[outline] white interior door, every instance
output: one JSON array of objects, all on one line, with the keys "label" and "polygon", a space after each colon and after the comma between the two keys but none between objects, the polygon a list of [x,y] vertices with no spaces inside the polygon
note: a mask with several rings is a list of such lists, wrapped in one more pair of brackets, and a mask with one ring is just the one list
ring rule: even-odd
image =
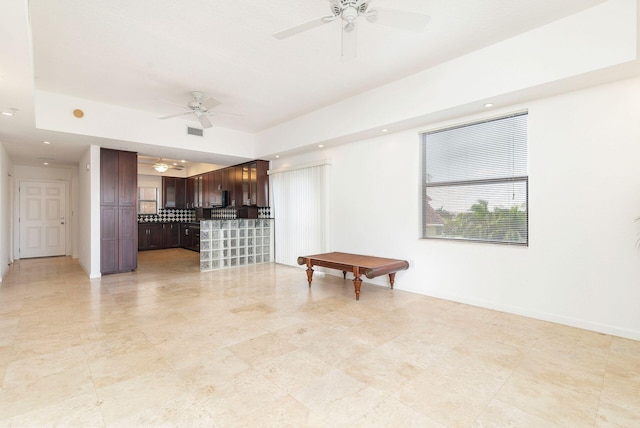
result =
[{"label": "white interior door", "polygon": [[20,183],[20,216],[19,220],[20,242],[20,258],[57,256],[66,254],[66,184],[59,182],[49,182],[25,181]]}]

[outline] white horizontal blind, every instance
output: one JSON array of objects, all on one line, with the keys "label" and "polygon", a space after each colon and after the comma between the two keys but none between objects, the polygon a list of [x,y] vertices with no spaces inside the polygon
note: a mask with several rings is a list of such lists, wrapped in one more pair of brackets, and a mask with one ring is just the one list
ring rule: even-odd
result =
[{"label": "white horizontal blind", "polygon": [[297,257],[320,253],[327,252],[329,244],[329,184],[330,164],[324,164],[304,167],[297,169],[289,169],[270,173],[271,197],[271,205],[275,220],[275,262],[287,265],[297,266]]},{"label": "white horizontal blind", "polygon": [[510,116],[423,134],[424,167],[423,172],[424,191],[423,196],[423,237],[520,244],[528,244],[528,145],[527,112]]}]

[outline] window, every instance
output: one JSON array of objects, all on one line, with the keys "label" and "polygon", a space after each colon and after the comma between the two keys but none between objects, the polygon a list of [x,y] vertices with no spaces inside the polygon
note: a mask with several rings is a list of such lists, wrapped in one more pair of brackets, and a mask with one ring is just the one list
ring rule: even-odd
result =
[{"label": "window", "polygon": [[528,218],[527,113],[519,113],[510,116],[426,133],[422,134],[423,176],[422,210],[423,238],[430,238],[528,245]]},{"label": "window", "polygon": [[154,187],[139,187],[138,200],[138,214],[157,214],[157,204],[158,189]]}]

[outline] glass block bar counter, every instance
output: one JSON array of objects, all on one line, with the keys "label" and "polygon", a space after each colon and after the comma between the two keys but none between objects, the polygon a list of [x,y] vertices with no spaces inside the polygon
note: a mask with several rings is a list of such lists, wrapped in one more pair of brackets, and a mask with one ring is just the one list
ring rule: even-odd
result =
[{"label": "glass block bar counter", "polygon": [[233,220],[201,220],[200,225],[200,271],[202,272],[261,263],[272,262],[274,255],[273,219],[235,219]]}]

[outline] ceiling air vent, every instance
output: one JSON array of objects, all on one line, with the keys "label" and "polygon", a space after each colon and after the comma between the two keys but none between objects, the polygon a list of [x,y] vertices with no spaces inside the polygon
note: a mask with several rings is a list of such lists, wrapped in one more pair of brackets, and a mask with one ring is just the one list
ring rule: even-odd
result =
[{"label": "ceiling air vent", "polygon": [[194,128],[190,127],[187,127],[188,134],[190,135],[194,135],[202,137],[203,135],[203,129]]}]

